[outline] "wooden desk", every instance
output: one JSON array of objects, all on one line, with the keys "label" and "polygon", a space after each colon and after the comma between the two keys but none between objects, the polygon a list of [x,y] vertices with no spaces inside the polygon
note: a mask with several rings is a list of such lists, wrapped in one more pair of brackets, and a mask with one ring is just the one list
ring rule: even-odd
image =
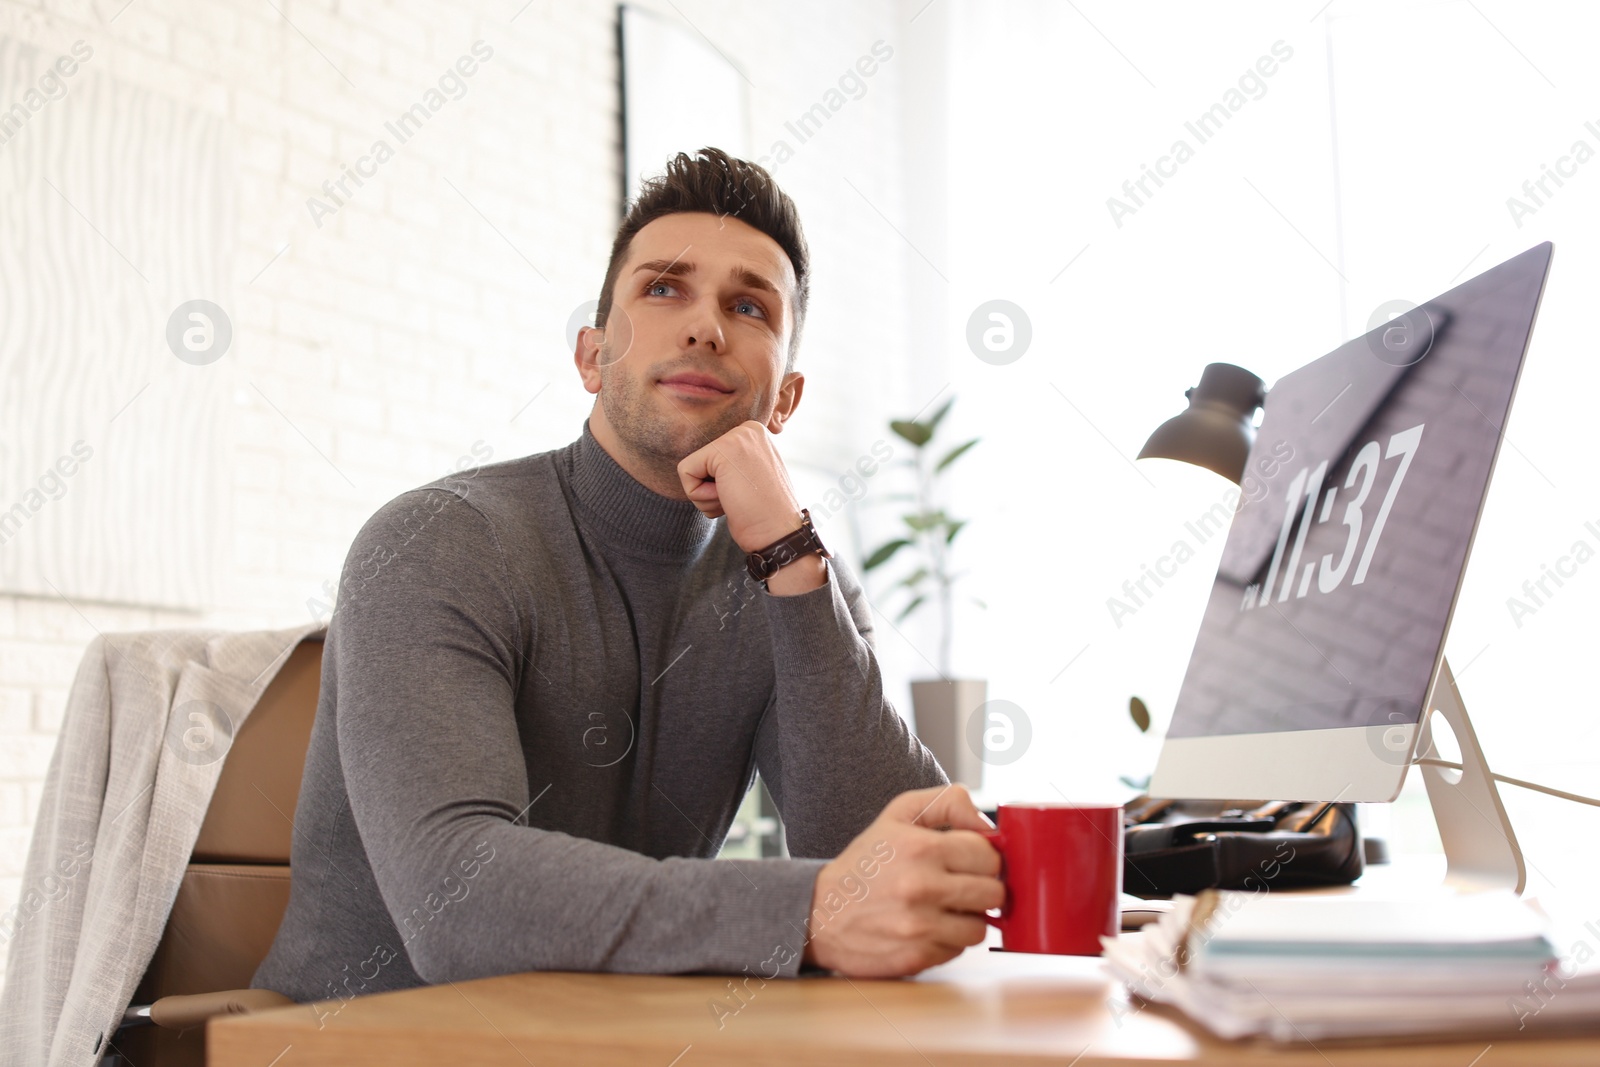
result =
[{"label": "wooden desk", "polygon": [[[464,1064],[549,1067],[560,1064],[696,1067],[708,1064],[800,1064],[821,1066],[930,1067],[951,1064],[1054,1064],[1058,1067],[1181,1063],[1353,1067],[1400,1064],[1410,1067],[1591,1067],[1600,1062],[1600,1036],[1555,1038],[1497,1037],[1436,1043],[1360,1047],[1328,1043],[1299,1048],[1222,1043],[1163,1007],[1139,1007],[1102,973],[1098,959],[993,953],[978,947],[911,980],[855,980],[819,977],[749,983],[742,1008],[729,990],[731,978],[529,973],[357,998],[320,1026],[313,1007],[299,1006],[212,1022],[207,1039],[212,1067],[310,1067],[316,1065]],[[719,1021],[713,1002],[730,1010]]]}]

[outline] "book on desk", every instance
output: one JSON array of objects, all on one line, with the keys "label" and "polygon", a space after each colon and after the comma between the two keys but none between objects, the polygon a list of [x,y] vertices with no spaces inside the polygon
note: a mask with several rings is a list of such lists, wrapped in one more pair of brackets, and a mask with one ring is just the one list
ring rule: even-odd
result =
[{"label": "book on desk", "polygon": [[1563,938],[1550,918],[1509,892],[1446,895],[1404,901],[1209,890],[1196,897],[1177,897],[1173,911],[1135,937],[1106,939],[1106,960],[1113,974],[1141,999],[1173,1005],[1225,1039],[1258,1036],[1281,1041],[1315,1041],[1329,1038],[1420,1035],[1473,1029],[1511,1031],[1600,1022],[1600,959],[1581,938],[1566,956],[1557,949]]}]

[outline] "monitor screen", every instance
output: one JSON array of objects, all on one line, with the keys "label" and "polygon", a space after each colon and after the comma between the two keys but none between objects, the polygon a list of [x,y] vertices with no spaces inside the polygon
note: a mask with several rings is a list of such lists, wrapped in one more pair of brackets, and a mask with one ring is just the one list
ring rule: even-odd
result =
[{"label": "monitor screen", "polygon": [[1394,799],[1409,766],[1548,268],[1552,246],[1547,242],[1513,258],[1282,378],[1269,392],[1221,560],[1150,791],[1158,796],[1367,801]]}]

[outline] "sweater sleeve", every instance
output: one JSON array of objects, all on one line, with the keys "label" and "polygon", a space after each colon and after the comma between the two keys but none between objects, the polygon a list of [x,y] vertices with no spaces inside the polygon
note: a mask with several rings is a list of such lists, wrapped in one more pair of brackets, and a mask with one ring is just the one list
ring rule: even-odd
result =
[{"label": "sweater sleeve", "polygon": [[882,678],[873,648],[870,609],[859,583],[837,560],[827,560],[828,581],[816,589],[794,596],[761,595],[770,623],[776,681],[774,698],[757,734],[757,765],[784,820],[786,842],[793,856],[834,857],[873,820],[893,797],[907,790],[949,784],[946,774],[884,695]]},{"label": "sweater sleeve", "polygon": [[797,973],[819,860],[654,859],[619,847],[537,827],[541,783],[530,781],[518,733],[515,704],[529,619],[519,615],[502,549],[488,520],[458,493],[427,488],[398,496],[363,527],[347,560],[329,653],[337,689],[337,745],[351,812],[383,902],[416,973],[429,984],[531,970],[679,973],[700,971],[792,976]]}]

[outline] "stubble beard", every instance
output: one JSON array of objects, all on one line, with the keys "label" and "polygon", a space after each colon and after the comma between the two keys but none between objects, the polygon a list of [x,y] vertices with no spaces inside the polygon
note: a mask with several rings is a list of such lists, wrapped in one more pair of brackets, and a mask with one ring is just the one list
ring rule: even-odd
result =
[{"label": "stubble beard", "polygon": [[[655,387],[645,379],[632,373],[619,361],[602,363],[600,398],[607,421],[621,442],[643,460],[664,473],[676,473],[677,466],[684,458],[757,415],[753,412],[733,407],[722,409],[708,422],[696,420],[688,410],[674,409],[668,398],[664,407],[649,395]],[[607,355],[603,346],[602,359]]]}]

